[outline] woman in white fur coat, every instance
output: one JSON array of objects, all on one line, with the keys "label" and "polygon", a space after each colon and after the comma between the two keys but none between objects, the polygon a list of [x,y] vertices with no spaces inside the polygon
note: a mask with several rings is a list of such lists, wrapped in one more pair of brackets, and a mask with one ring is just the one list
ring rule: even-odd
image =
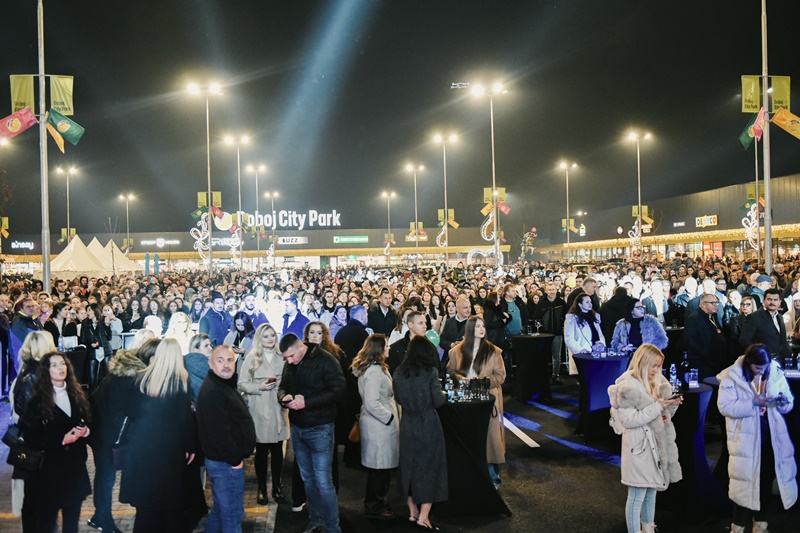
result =
[{"label": "woman in white fur coat", "polygon": [[661,372],[664,356],[658,348],[649,344],[644,344],[635,351],[628,369],[608,390],[611,406],[611,416],[615,431],[622,434],[621,473],[623,484],[628,486],[628,496],[626,504],[626,521],[629,533],[651,533],[655,531],[654,523],[656,492],[666,490],[670,483],[679,481],[682,477],[672,418],[677,408],[683,402],[681,397],[671,399],[672,388]]},{"label": "woman in white fur coat", "polygon": [[729,496],[735,505],[731,532],[742,533],[752,516],[754,533],[767,532],[767,515],[773,481],[777,477],[782,504],[788,510],[797,500],[796,466],[793,447],[782,415],[791,411],[794,399],[784,375],[778,364],[771,360],[768,349],[762,344],[754,344],[732,365],[717,376],[720,382],[718,405],[720,413],[726,417],[727,443],[730,455],[728,470],[730,479]]}]

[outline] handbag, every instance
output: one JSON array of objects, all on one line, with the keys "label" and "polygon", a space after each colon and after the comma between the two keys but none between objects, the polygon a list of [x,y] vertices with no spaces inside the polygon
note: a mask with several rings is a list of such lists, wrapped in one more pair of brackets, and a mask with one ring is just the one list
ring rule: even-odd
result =
[{"label": "handbag", "polygon": [[359,423],[360,415],[356,415],[356,419],[354,423],[348,436],[348,440],[354,443],[360,442],[360,432]]},{"label": "handbag", "polygon": [[128,418],[125,417],[120,431],[117,439],[112,447],[112,451],[113,465],[115,470],[121,470],[123,463],[123,457],[125,453],[125,445],[121,443],[121,442]]},{"label": "handbag", "polygon": [[34,473],[40,471],[43,465],[44,459],[44,451],[26,445],[19,426],[15,425],[9,427],[2,440],[10,449],[6,463],[26,472]]}]

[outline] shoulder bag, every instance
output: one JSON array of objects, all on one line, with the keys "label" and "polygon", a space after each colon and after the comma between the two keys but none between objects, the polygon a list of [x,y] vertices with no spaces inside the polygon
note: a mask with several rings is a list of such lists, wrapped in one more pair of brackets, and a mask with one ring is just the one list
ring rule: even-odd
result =
[{"label": "shoulder bag", "polygon": [[44,459],[44,451],[30,447],[25,443],[21,428],[17,424],[9,427],[2,440],[10,449],[6,463],[26,472],[33,473],[40,471],[43,465]]}]

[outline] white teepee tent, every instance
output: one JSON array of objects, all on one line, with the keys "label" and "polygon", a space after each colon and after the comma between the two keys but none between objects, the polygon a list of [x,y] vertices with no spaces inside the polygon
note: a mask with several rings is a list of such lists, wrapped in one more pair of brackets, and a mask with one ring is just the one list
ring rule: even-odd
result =
[{"label": "white teepee tent", "polygon": [[115,272],[130,272],[134,273],[139,272],[143,272],[143,267],[138,264],[138,263],[127,258],[113,240],[109,240],[105,247],[105,248],[112,260],[115,267]]},{"label": "white teepee tent", "polygon": [[91,277],[98,277],[110,275],[111,271],[87,248],[78,235],[75,235],[68,245],[56,258],[52,260],[50,265],[51,277],[62,279],[71,279],[77,276],[85,275]]}]

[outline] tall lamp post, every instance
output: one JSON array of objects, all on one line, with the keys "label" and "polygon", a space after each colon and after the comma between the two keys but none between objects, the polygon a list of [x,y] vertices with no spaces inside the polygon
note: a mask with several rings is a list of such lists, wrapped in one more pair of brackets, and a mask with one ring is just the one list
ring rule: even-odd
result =
[{"label": "tall lamp post", "polygon": [[211,214],[212,195],[211,184],[210,145],[210,125],[209,102],[209,97],[213,95],[222,95],[221,86],[217,83],[210,83],[206,89],[201,88],[197,83],[190,83],[187,88],[188,92],[193,95],[200,95],[205,96],[207,156],[207,194],[208,210],[206,214],[208,226],[208,274],[210,279],[213,275],[213,253],[212,242],[213,222]]},{"label": "tall lamp post", "polygon": [[499,237],[500,228],[498,216],[498,194],[496,184],[495,138],[494,133],[493,96],[499,94],[503,94],[507,92],[501,83],[495,83],[489,91],[481,85],[476,85],[472,87],[472,93],[476,96],[488,95],[490,103],[491,146],[492,170],[492,197],[493,201],[494,235],[494,251],[497,267],[501,264]]},{"label": "tall lamp post", "polygon": [[637,227],[639,257],[641,261],[643,254],[643,250],[642,237],[643,233],[642,228],[642,205],[641,182],[641,170],[640,147],[641,139],[649,140],[652,135],[648,132],[641,136],[636,132],[630,132],[627,139],[636,143],[637,161],[637,176],[638,204]]},{"label": "tall lamp post", "polygon": [[[255,177],[255,200],[256,204],[255,206],[254,217],[257,217],[259,206],[259,197],[258,176],[259,172],[263,174],[267,171],[267,166],[263,163],[258,165],[247,165],[246,170],[249,173],[254,173]],[[256,265],[258,269],[260,266],[260,231],[256,231],[257,249],[257,260]]]},{"label": "tall lamp post", "polygon": [[395,197],[395,193],[393,191],[389,192],[384,191],[382,195],[387,201],[387,261],[387,265],[391,265],[391,218],[390,203],[391,199]]},{"label": "tall lamp post", "polygon": [[240,148],[241,144],[249,144],[249,136],[243,134],[239,139],[229,135],[224,138],[226,144],[232,145],[236,144],[237,162],[237,174],[238,196],[238,210],[237,218],[239,227],[238,231],[240,236],[239,241],[239,265],[240,271],[243,270],[243,258],[242,249],[243,243],[242,234],[242,205],[241,182]]},{"label": "tall lamp post", "polygon": [[135,199],[135,197],[133,194],[129,193],[130,194],[120,194],[119,199],[124,201],[126,206],[126,216],[127,238],[126,257],[129,257],[129,253],[131,244],[130,236],[129,207],[129,202]]},{"label": "tall lamp post", "polygon": [[66,190],[67,212],[67,243],[70,239],[70,199],[69,188],[70,178],[72,174],[77,174],[77,170],[73,165],[66,170],[61,167],[56,167],[56,173],[60,175],[66,175]]},{"label": "tall lamp post", "polygon": [[448,270],[449,268],[449,214],[448,205],[447,182],[446,146],[448,142],[455,142],[458,137],[455,133],[446,138],[439,134],[434,135],[434,141],[442,145],[443,155],[443,166],[444,188],[444,227],[445,241],[446,263]]},{"label": "tall lamp post", "polygon": [[415,265],[418,269],[419,263],[419,232],[418,209],[417,180],[417,172],[424,169],[423,165],[415,165],[408,163],[405,168],[407,172],[413,172],[414,188],[414,202],[415,224],[414,241],[415,239]]},{"label": "tall lamp post", "polygon": [[577,163],[560,162],[559,168],[565,171],[566,185],[566,221],[565,225],[567,244],[567,255],[568,259],[572,259],[572,252],[570,248],[570,219],[569,196],[569,172],[570,168],[577,168]]},{"label": "tall lamp post", "polygon": [[277,222],[275,219],[275,200],[280,194],[276,191],[274,192],[266,192],[264,196],[267,198],[271,199],[271,210],[273,215],[272,234],[273,258],[273,269],[276,265],[276,252],[275,231],[275,227]]}]

